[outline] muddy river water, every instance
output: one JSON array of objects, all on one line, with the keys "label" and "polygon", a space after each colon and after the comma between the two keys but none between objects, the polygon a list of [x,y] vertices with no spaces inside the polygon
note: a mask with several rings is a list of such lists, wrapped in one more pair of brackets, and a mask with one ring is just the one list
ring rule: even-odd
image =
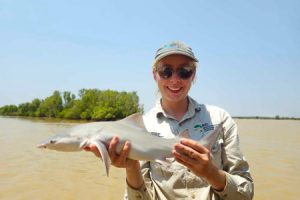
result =
[{"label": "muddy river water", "polygon": [[[65,128],[73,126],[79,122],[36,120],[17,118],[0,117],[0,200],[21,199],[105,199],[107,200],[122,199],[125,186],[125,175],[123,170],[118,169],[111,167],[110,176],[106,177],[103,164],[91,153],[87,152],[65,153],[37,149],[35,146],[38,142],[59,131]],[[299,199],[300,193],[300,121],[292,120],[257,120],[235,119],[238,125],[241,142],[241,148],[251,167],[251,172],[255,182],[255,200],[278,199],[283,199],[288,200]]]}]

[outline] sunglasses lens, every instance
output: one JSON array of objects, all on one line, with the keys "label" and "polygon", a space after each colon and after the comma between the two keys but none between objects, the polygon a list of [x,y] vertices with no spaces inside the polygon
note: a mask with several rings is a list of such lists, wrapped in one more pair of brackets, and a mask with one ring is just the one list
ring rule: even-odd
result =
[{"label": "sunglasses lens", "polygon": [[[176,74],[182,79],[188,79],[192,76],[194,72],[194,68],[193,68],[189,66],[184,66],[182,67],[181,67],[176,70]],[[169,67],[163,67],[159,69],[158,68],[158,73],[161,78],[166,79],[170,78],[173,74],[173,69]]]},{"label": "sunglasses lens", "polygon": [[194,72],[193,68],[189,67],[181,67],[183,68],[179,68],[177,72],[179,77],[182,79],[188,79],[192,76]]},{"label": "sunglasses lens", "polygon": [[164,79],[167,79],[171,77],[173,72],[172,73],[172,69],[168,67],[164,67],[166,68],[159,69],[158,72],[159,76]]}]

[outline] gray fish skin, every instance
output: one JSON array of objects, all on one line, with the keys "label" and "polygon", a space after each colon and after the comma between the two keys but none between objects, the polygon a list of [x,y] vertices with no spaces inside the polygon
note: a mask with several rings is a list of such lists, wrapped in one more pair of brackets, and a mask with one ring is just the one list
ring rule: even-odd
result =
[{"label": "gray fish skin", "polygon": [[[173,157],[172,150],[175,143],[179,142],[180,138],[167,139],[152,135],[148,132],[146,130],[143,123],[142,116],[139,112],[119,121],[101,122],[95,122],[78,125],[72,128],[67,129],[62,133],[55,135],[40,143],[37,147],[66,152],[80,151],[90,144],[96,145],[101,155],[101,157],[105,165],[107,176],[109,172],[110,159],[106,147],[114,136],[119,136],[119,142],[117,146],[117,153],[119,153],[127,140],[131,143],[131,149],[128,157],[135,160],[156,161],[160,161],[164,162],[167,158]],[[219,134],[219,130],[223,127],[221,123],[214,131],[202,139],[199,143],[210,149],[211,141],[216,141]]]}]

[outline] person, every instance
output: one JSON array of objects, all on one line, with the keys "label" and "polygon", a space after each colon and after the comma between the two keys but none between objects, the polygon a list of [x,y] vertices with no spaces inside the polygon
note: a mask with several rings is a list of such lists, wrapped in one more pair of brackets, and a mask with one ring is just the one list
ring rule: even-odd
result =
[{"label": "person", "polygon": [[[248,163],[240,150],[236,123],[226,111],[216,106],[206,105],[197,103],[193,98],[188,95],[196,74],[198,60],[195,56],[191,48],[182,42],[178,41],[174,41],[163,46],[157,50],[155,57],[152,71],[154,80],[156,81],[160,95],[154,107],[143,116],[145,126],[148,132],[154,133],[165,138],[182,137],[181,141],[174,145],[173,152],[174,158],[168,159],[169,165],[165,165],[160,163],[147,161],[138,161],[127,158],[129,153],[131,144],[127,141],[118,155],[116,152],[116,147],[119,141],[119,137],[114,137],[108,146],[108,151],[113,166],[126,169],[126,188],[125,199],[209,199],[214,200],[221,199],[236,200],[253,199],[254,187],[253,180],[250,174]],[[210,148],[203,146],[198,141],[207,135],[211,134],[221,123],[222,128],[218,136],[214,141],[210,141]],[[100,156],[96,147],[92,145],[85,149],[91,151]],[[188,130],[187,134],[183,135],[184,130]]]}]

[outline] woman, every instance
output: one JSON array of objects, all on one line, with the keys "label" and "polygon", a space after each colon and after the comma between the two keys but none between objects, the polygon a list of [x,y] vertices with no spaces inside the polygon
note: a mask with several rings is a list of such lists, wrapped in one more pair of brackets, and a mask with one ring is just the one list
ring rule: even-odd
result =
[{"label": "woman", "polygon": [[[144,115],[144,122],[147,130],[166,138],[178,136],[184,137],[180,142],[174,145],[173,151],[174,159],[167,160],[172,164],[168,165],[163,165],[153,162],[141,162],[127,158],[130,148],[130,143],[126,142],[120,154],[116,154],[116,146],[120,138],[114,137],[108,147],[110,157],[113,165],[117,167],[126,169],[127,194],[125,196],[129,199],[228,199],[232,200],[237,199],[253,199],[253,181],[250,175],[248,164],[240,151],[236,124],[227,112],[217,107],[200,104],[187,95],[195,78],[197,60],[191,48],[179,41],[175,41],[158,49],[156,53],[153,68],[153,78],[157,83],[161,97],[150,111]],[[212,133],[221,123],[222,128],[217,139],[210,142],[210,147],[208,148],[197,143],[201,138]],[[91,150],[98,156],[100,156],[96,146],[91,146],[85,150]],[[184,129],[189,131],[183,135]]]}]

